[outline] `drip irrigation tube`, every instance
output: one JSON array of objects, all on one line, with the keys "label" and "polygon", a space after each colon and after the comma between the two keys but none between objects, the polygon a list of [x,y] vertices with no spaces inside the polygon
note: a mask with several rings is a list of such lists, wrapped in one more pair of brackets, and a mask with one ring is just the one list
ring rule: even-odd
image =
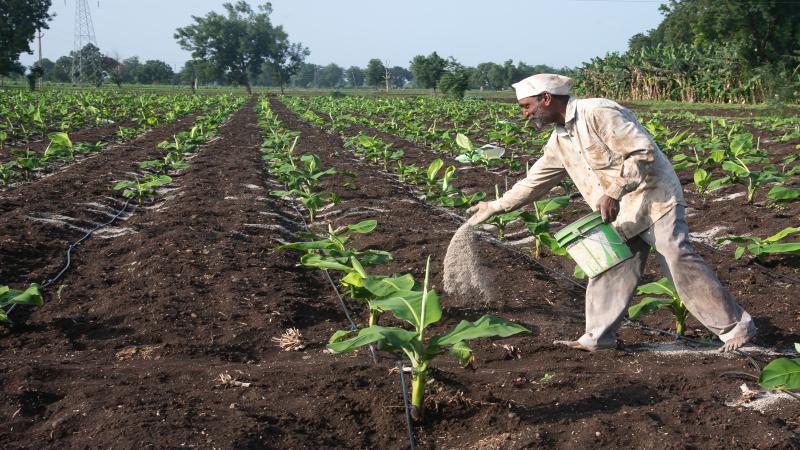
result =
[{"label": "drip irrigation tube", "polygon": [[[321,269],[334,291],[345,315],[350,324],[350,330],[354,331],[358,330],[358,327],[353,320],[351,316],[344,300],[336,285],[333,281],[327,269]],[[311,233],[311,230],[303,214],[299,211],[294,202],[289,201],[289,203],[300,218],[306,231]],[[374,346],[370,343],[369,347],[373,361],[373,362],[377,364],[378,360]],[[287,190],[289,185],[285,185]]]},{"label": "drip irrigation tube", "polygon": [[[41,283],[40,288],[43,290],[47,288],[59,280],[71,266],[71,255],[76,246],[77,246],[89,238],[96,231],[115,222],[127,209],[133,197],[130,197],[111,219],[105,222],[98,224],[92,229],[87,232],[79,239],[68,246],[66,252],[66,262],[63,268],[54,276]],[[13,303],[5,313],[7,317],[12,312],[17,305]]]},{"label": "drip irrigation tube", "polygon": [[399,371],[402,390],[403,398],[405,409],[405,415],[407,428],[410,445],[411,450],[416,450],[415,442],[411,420],[410,405],[408,401],[407,387],[404,378],[404,369],[402,360],[398,360],[397,364]]}]

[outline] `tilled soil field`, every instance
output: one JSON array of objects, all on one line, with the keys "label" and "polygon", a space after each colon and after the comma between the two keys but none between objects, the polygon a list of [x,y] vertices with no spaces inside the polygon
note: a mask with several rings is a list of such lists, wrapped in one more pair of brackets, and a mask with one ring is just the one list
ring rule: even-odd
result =
[{"label": "tilled soil field", "polygon": [[[264,173],[258,149],[261,137],[252,103],[234,115],[217,140],[203,147],[159,203],[137,208],[109,231],[81,244],[73,256],[73,267],[46,295],[47,303],[40,309],[17,308],[12,315],[16,323],[0,335],[4,356],[0,365],[2,396],[0,438],[7,448],[407,448],[409,444],[395,356],[380,352],[377,364],[366,351],[334,357],[324,350],[331,333],[350,326],[329,283],[320,272],[296,267],[300,253],[274,250],[279,244],[296,240],[305,227],[293,205],[268,193],[282,187]],[[623,328],[621,349],[588,354],[554,347],[552,340],[579,336],[583,328],[583,292],[580,286],[552,272],[572,269],[554,256],[534,261],[518,248],[487,239],[481,240],[482,267],[493,282],[497,301],[487,306],[448,308],[475,300],[450,298],[441,292],[442,263],[448,243],[462,221],[450,211],[430,206],[378,166],[360,160],[342,146],[341,139],[310,126],[273,99],[272,107],[287,129],[301,132],[297,153],[318,153],[324,167],[336,167],[339,174],[323,179],[322,188],[340,195],[341,202],[320,212],[317,230],[373,218],[380,224],[373,233],[359,237],[356,246],[392,251],[395,261],[376,270],[387,273],[412,273],[421,280],[426,257],[431,254],[433,283],[442,298],[445,317],[432,333],[488,313],[514,320],[534,331],[530,336],[473,341],[477,362],[468,370],[449,360],[437,361],[428,391],[427,418],[413,428],[419,448],[792,448],[800,446],[799,403],[782,401],[761,412],[733,404],[740,398],[742,379],[728,376],[730,372],[755,373],[745,358],[699,351],[658,353],[639,344],[669,343],[671,338],[632,328]],[[40,220],[58,215],[97,222],[81,205],[96,202],[112,205],[111,180],[118,179],[151,153],[162,136],[139,139],[124,151],[108,151],[59,173],[2,194],[3,230],[0,258],[3,279],[40,281],[59,269],[67,243],[81,236],[83,227],[68,220]],[[763,330],[758,344],[780,350],[800,339],[796,285],[786,279],[793,261],[773,261],[781,270],[762,269],[714,252],[702,252]],[[285,352],[272,340],[292,326],[301,331],[305,349]],[[691,218],[690,225],[724,220],[737,206],[723,203]],[[466,171],[458,180],[490,192],[497,181],[493,175]],[[646,321],[652,327],[669,328],[669,316],[659,315]],[[366,313],[359,305],[347,304],[354,318],[361,323]],[[761,366],[774,357],[755,352],[752,356]],[[692,320],[692,336],[705,335]],[[426,159],[423,149],[407,154]]]}]

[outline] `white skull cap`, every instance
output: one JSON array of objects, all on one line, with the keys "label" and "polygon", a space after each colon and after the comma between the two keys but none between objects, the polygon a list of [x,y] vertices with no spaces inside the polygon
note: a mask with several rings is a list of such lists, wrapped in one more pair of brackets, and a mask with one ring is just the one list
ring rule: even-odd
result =
[{"label": "white skull cap", "polygon": [[530,76],[512,85],[516,92],[516,96],[518,100],[528,97],[534,96],[546,92],[555,95],[568,95],[572,86],[574,85],[575,81],[568,77],[560,75],[543,73]]}]

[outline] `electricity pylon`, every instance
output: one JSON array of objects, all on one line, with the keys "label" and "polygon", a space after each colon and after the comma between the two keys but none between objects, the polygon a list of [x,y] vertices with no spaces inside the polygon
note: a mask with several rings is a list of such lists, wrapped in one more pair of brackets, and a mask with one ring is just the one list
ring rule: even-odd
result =
[{"label": "electricity pylon", "polygon": [[[93,74],[99,72],[98,62],[93,58],[84,59],[82,49],[90,43],[99,48],[96,39],[91,14],[87,0],[76,0],[75,24],[74,33],[74,57],[72,63],[72,82],[81,84],[87,81],[86,72]],[[84,68],[92,70],[90,72]]]}]

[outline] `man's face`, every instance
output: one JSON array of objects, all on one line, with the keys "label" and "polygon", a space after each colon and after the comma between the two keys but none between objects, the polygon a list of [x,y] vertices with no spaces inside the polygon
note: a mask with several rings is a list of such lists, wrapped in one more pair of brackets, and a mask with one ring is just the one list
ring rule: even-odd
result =
[{"label": "man's face", "polygon": [[527,97],[519,100],[518,103],[521,109],[522,114],[527,120],[529,124],[533,125],[536,129],[541,131],[545,128],[556,123],[557,115],[551,109],[552,102],[550,96],[544,93],[536,96]]}]

